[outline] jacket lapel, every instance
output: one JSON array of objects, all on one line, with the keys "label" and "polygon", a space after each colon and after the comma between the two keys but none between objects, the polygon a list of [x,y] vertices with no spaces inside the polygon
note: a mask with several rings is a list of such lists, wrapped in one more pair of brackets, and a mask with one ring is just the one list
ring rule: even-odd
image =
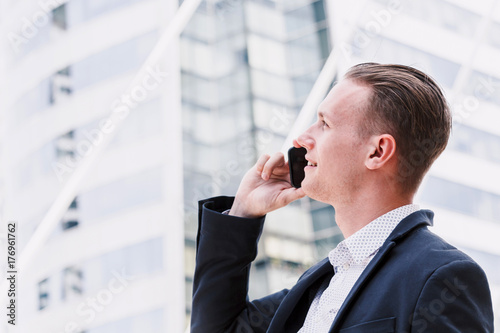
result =
[{"label": "jacket lapel", "polygon": [[389,236],[373,259],[370,262],[356,282],[342,305],[330,329],[330,332],[334,332],[338,331],[345,317],[357,296],[361,291],[364,286],[368,283],[370,279],[382,265],[384,260],[392,248],[397,245],[397,242],[416,229],[430,225],[433,225],[432,219],[434,214],[429,210],[420,210],[411,214],[400,222]]},{"label": "jacket lapel", "polygon": [[305,272],[296,284],[282,301],[271,322],[267,332],[271,333],[280,332],[286,332],[293,331],[297,326],[296,332],[301,327],[313,298],[309,297],[311,292],[315,294],[322,282],[326,278],[330,279],[333,275],[333,269],[327,257]]}]

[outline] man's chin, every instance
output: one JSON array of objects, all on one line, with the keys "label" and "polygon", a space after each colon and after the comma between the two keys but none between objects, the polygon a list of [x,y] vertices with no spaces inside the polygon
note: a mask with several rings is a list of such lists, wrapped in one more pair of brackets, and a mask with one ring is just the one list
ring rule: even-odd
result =
[{"label": "man's chin", "polygon": [[316,200],[314,197],[314,196],[317,191],[314,191],[315,186],[314,186],[311,184],[310,184],[304,179],[301,184],[301,187],[306,195],[307,196],[311,198]]},{"label": "man's chin", "polygon": [[324,203],[328,203],[328,201],[322,193],[319,189],[323,186],[320,184],[316,184],[312,183],[312,184],[308,182],[304,180],[301,184],[301,186],[305,194],[310,198],[314,200],[319,201]]}]

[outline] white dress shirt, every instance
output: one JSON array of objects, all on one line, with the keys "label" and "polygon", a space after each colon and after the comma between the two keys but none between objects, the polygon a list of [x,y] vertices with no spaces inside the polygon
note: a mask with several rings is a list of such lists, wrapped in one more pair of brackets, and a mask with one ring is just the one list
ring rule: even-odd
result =
[{"label": "white dress shirt", "polygon": [[328,332],[340,308],[359,277],[393,230],[399,223],[403,219],[412,213],[419,210],[418,205],[410,204],[393,210],[377,218],[355,233],[346,239],[339,243],[337,247],[330,252],[328,256],[335,273],[330,281],[325,281],[318,291],[309,309],[303,326],[298,333],[315,333]]}]

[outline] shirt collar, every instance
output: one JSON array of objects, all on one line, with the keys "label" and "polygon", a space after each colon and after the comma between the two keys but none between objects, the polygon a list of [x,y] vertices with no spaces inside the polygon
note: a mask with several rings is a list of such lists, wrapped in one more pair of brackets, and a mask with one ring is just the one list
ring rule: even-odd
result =
[{"label": "shirt collar", "polygon": [[376,253],[396,226],[406,217],[412,213],[420,209],[418,205],[414,204],[409,204],[395,209],[377,218],[355,233],[338,244],[338,246],[329,253],[329,260],[334,269],[352,260],[355,264],[360,264],[369,257]]}]

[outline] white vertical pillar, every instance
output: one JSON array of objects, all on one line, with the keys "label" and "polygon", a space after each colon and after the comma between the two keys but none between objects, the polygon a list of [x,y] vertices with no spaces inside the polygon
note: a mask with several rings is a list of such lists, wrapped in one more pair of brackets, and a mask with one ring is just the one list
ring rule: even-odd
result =
[{"label": "white vertical pillar", "polygon": [[[161,99],[161,105],[163,109],[163,131],[164,151],[160,152],[164,156],[163,165],[163,192],[165,233],[163,239],[163,247],[164,269],[166,273],[167,294],[158,296],[166,299],[166,306],[164,310],[164,332],[183,332],[185,328],[186,309],[185,288],[184,245],[184,220],[183,197],[183,156],[182,133],[182,109],[181,94],[179,33],[171,42],[160,63],[160,67],[164,68],[168,75],[166,85],[162,86],[163,91]],[[177,1],[164,1],[165,27],[170,23],[177,6]]]}]

